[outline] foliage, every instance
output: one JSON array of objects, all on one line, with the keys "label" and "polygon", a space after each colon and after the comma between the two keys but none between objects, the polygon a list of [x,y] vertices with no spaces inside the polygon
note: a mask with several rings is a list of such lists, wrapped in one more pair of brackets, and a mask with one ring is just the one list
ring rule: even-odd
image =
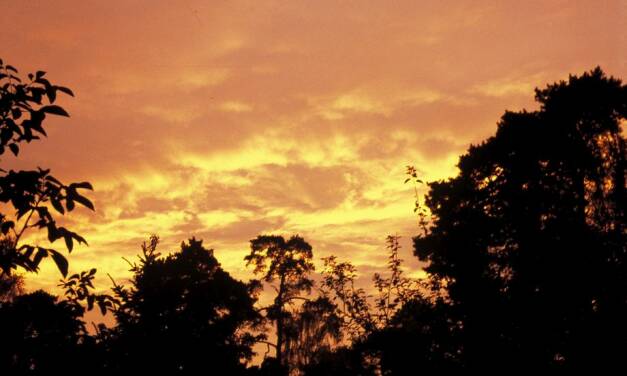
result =
[{"label": "foliage", "polygon": [[23,374],[29,372],[45,373],[50,372],[60,372],[66,368],[65,361],[59,361],[77,349],[79,342],[82,322],[69,305],[63,302],[58,302],[55,297],[43,291],[39,291],[16,297],[12,303],[0,307],[0,323],[2,334],[2,340],[0,346],[0,374]]},{"label": "foliage", "polygon": [[[0,305],[0,330],[2,337],[0,344],[0,374],[23,374],[27,373],[44,374],[55,374],[60,372],[74,374],[84,371],[87,367],[94,371],[98,369],[102,358],[98,353],[96,340],[88,333],[83,317],[85,312],[92,309],[94,300],[100,305],[103,315],[111,302],[109,296],[93,293],[93,280],[96,270],[76,274],[63,281],[60,286],[65,289],[65,299],[61,299],[41,290],[26,294],[20,293]],[[5,275],[5,278],[20,279],[13,275]],[[73,359],[67,360],[68,354],[73,354]]]},{"label": "foliage", "polygon": [[[45,230],[50,243],[63,238],[68,252],[72,251],[75,242],[86,243],[85,239],[78,234],[58,225],[53,210],[62,215],[73,210],[77,203],[92,210],[94,209],[92,202],[78,192],[82,189],[93,190],[89,182],[72,183],[67,186],[50,174],[50,170],[39,168],[35,170],[6,171],[0,168],[0,202],[8,205],[13,214],[9,216],[0,212],[0,230],[2,239],[0,250],[0,274],[10,274],[13,269],[22,268],[27,271],[36,272],[42,259],[50,256],[64,277],[68,271],[68,263],[64,255],[54,249],[21,242],[28,229]],[[8,150],[17,157],[23,143],[28,143],[46,135],[43,123],[47,115],[70,116],[63,108],[55,104],[58,92],[73,96],[71,89],[51,84],[45,77],[45,72],[41,71],[28,75],[28,81],[19,77],[17,69],[10,65],[5,65],[0,59],[0,157]]]},{"label": "foliage", "polygon": [[364,289],[356,287],[357,269],[349,262],[338,262],[336,256],[330,256],[323,259],[325,267],[322,273],[322,293],[337,305],[338,314],[341,318],[343,328],[350,336],[353,341],[362,340],[376,331],[389,325],[394,316],[404,305],[420,296],[420,284],[418,280],[405,277],[402,270],[402,260],[399,256],[400,245],[399,241],[400,237],[391,235],[386,238],[388,254],[388,275],[384,276],[378,273],[373,274],[373,282],[377,295],[373,297],[368,295]]},{"label": "foliage", "polygon": [[23,277],[19,275],[13,274],[12,275],[6,274],[2,274],[0,277],[0,307],[3,303],[10,302],[16,297],[24,293],[24,284]]},{"label": "foliage", "polygon": [[266,319],[274,323],[276,327],[276,344],[274,344],[277,362],[280,367],[287,367],[286,361],[288,350],[285,346],[287,339],[288,321],[294,320],[289,308],[295,308],[297,300],[302,302],[307,300],[301,293],[309,294],[314,284],[309,274],[315,269],[312,262],[313,254],[311,245],[299,236],[293,236],[286,241],[282,236],[268,235],[261,235],[250,241],[251,252],[245,257],[246,265],[254,267],[254,273],[261,276],[264,282],[277,285],[271,285],[277,294],[272,305],[261,309],[266,312]]},{"label": "foliage", "polygon": [[182,243],[180,251],[164,257],[157,252],[158,238],[153,236],[148,243],[143,244],[139,262],[131,264],[132,279],[130,288],[115,283],[113,290],[117,301],[113,310],[118,326],[110,333],[106,333],[109,339],[110,362],[106,368],[117,371],[132,371],[194,374],[207,367],[221,374],[243,374],[245,367],[241,360],[249,360],[253,354],[251,346],[257,339],[246,330],[255,328],[261,319],[253,306],[257,298],[250,286],[234,279],[222,269],[213,254],[213,250],[204,249],[202,241],[191,238],[188,243]]},{"label": "foliage", "polygon": [[336,306],[337,313],[342,320],[342,328],[353,341],[360,339],[375,331],[377,327],[376,316],[372,311],[368,296],[363,288],[356,288],[357,268],[349,262],[338,262],[336,256],[323,257],[324,267],[322,275],[321,289],[324,295],[333,301]]},{"label": "foliage", "polygon": [[459,160],[459,176],[448,180],[431,183],[426,202],[433,215],[433,224],[428,233],[415,237],[415,252],[420,259],[429,263],[427,269],[437,288],[446,288],[450,301],[451,315],[461,323],[460,358],[465,367],[477,369],[570,369],[618,364],[627,350],[627,258],[625,222],[625,155],[625,140],[621,134],[621,125],[627,114],[627,88],[617,79],[609,78],[598,68],[580,76],[536,90],[536,99],[540,105],[539,111],[506,112],[499,123],[496,135],[469,149]]}]

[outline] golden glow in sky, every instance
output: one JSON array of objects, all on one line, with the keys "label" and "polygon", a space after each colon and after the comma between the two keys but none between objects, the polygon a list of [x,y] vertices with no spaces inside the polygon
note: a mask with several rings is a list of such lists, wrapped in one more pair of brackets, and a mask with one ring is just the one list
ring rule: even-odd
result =
[{"label": "golden glow in sky", "polygon": [[[469,145],[491,135],[504,109],[533,108],[533,88],[600,65],[609,75],[626,76],[624,1],[514,1],[510,2],[376,1],[181,1],[53,1],[7,2],[0,13],[0,58],[26,72],[45,69],[53,82],[72,88],[77,98],[62,101],[71,119],[48,119],[48,139],[25,148],[17,161],[3,156],[3,166],[17,168],[50,167],[55,175],[68,181],[90,181],[94,186],[95,214],[79,210],[68,218],[68,225],[89,240],[90,246],[77,248],[69,258],[72,272],[98,267],[100,288],[107,288],[106,272],[119,279],[126,277],[128,266],[121,258],[137,255],[140,243],[153,233],[162,237],[162,251],[171,251],[191,236],[204,239],[228,271],[245,279],[244,258],[249,240],[262,233],[300,234],[311,242],[318,257],[334,254],[354,262],[366,276],[384,266],[386,234],[399,234],[405,238],[403,257],[416,276],[420,266],[412,255],[409,240],[418,231],[413,210],[413,187],[403,184],[405,165],[414,164],[428,181],[454,175],[456,159]],[[38,276],[28,278],[28,288],[53,286],[60,275],[49,262]]]}]

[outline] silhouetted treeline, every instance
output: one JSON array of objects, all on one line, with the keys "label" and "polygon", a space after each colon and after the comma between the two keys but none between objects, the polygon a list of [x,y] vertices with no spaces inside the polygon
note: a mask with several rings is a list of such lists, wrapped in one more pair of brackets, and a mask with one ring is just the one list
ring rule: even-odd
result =
[{"label": "silhouetted treeline", "polygon": [[[75,374],[84,372],[248,375],[404,375],[470,371],[511,373],[527,371],[625,370],[627,352],[626,145],[621,131],[627,115],[627,86],[597,69],[536,90],[537,111],[506,112],[499,122],[496,134],[478,145],[474,145],[459,159],[459,175],[448,180],[428,183],[426,200],[415,197],[420,226],[414,239],[414,254],[426,264],[427,279],[417,280],[404,276],[397,237],[389,236],[387,272],[374,275],[369,290],[357,286],[357,268],[335,256],[323,259],[323,270],[315,270],[313,247],[300,236],[261,235],[250,241],[250,251],[244,260],[259,280],[239,281],[223,270],[213,252],[193,237],[172,254],[160,255],[156,235],[143,245],[140,257],[130,263],[131,279],[127,282],[112,281],[110,293],[94,293],[94,270],[69,276],[60,283],[65,295],[56,297],[42,291],[24,293],[21,279],[12,270],[36,271],[41,259],[50,254],[64,275],[68,264],[55,250],[19,244],[22,230],[15,231],[17,221],[3,215],[0,263],[0,374]],[[44,173],[9,172],[0,177],[0,199],[16,208],[18,218],[35,213],[41,220],[29,228],[47,230],[51,240],[62,237],[71,251],[73,240],[84,241],[79,235],[49,223],[55,219],[39,205],[46,201],[62,215],[73,208],[75,201],[92,208],[90,201],[76,193],[76,188],[92,188],[87,182],[66,186]],[[14,86],[5,86],[0,99],[3,145],[18,154],[11,145],[23,141],[24,126],[16,126],[13,105],[30,101],[33,93],[16,98]],[[115,317],[115,326],[96,325],[89,331],[83,313],[95,307]],[[41,97],[54,87],[39,73],[30,79],[40,80],[41,92],[33,101],[41,106]],[[409,182],[422,184],[413,166],[408,168]],[[55,108],[46,110],[30,109],[30,119],[39,112],[64,114]],[[258,299],[263,290],[273,299],[263,307]],[[256,350],[259,366],[251,366]],[[51,182],[49,190],[37,182]]]}]

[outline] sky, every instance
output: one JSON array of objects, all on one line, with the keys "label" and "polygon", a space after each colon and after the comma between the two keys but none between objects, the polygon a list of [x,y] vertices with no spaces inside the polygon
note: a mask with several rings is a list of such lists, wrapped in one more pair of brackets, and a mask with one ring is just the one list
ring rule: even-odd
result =
[{"label": "sky", "polygon": [[[407,272],[416,278],[424,275],[411,249],[411,237],[418,233],[412,185],[404,184],[406,165],[414,165],[423,179],[430,181],[455,176],[457,158],[471,145],[492,135],[504,110],[535,109],[533,88],[600,66],[609,74],[624,78],[627,72],[626,1],[191,1],[0,1],[0,58],[23,73],[45,70],[51,82],[72,88],[77,97],[60,99],[71,118],[47,117],[48,138],[24,147],[18,159],[2,155],[3,168],[45,167],[65,182],[90,181],[96,212],[78,209],[65,219],[66,225],[86,238],[90,245],[76,248],[69,257],[71,272],[98,268],[97,288],[108,288],[107,272],[118,281],[128,277],[128,265],[121,257],[133,259],[150,234],[159,234],[163,254],[177,249],[180,242],[194,236],[212,249],[224,268],[239,278],[251,277],[242,259],[249,249],[249,240],[260,234],[301,235],[313,245],[316,257],[337,255],[339,259],[353,262],[366,279],[385,266],[385,239],[388,234],[402,235]],[[61,274],[47,261],[38,275],[27,276],[27,288],[53,288]]]}]

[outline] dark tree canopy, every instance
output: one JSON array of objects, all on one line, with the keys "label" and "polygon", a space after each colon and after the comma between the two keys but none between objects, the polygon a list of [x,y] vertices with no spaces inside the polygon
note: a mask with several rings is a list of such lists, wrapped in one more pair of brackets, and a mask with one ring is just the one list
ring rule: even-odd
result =
[{"label": "dark tree canopy", "polygon": [[201,241],[193,238],[181,245],[181,250],[168,256],[161,256],[156,250],[158,240],[154,236],[148,244],[144,244],[140,262],[132,267],[133,277],[129,288],[117,285],[113,287],[120,304],[113,310],[118,321],[109,344],[113,356],[107,368],[126,373],[130,370],[145,372],[196,374],[201,370],[211,369],[215,374],[236,375],[245,371],[242,361],[250,359],[253,354],[251,348],[255,338],[246,331],[258,323],[259,317],[253,306],[256,300],[248,285],[234,279],[222,269],[213,254],[213,250],[204,249]]},{"label": "dark tree canopy", "polygon": [[12,302],[0,305],[0,331],[2,335],[0,343],[0,374],[7,375],[32,374],[75,374],[82,373],[86,369],[93,370],[96,365],[93,361],[95,359],[94,342],[87,334],[82,319],[83,311],[77,308],[73,301],[62,300],[41,290],[14,298]]},{"label": "dark tree canopy", "polygon": [[459,176],[448,180],[432,183],[426,202],[433,215],[433,224],[428,233],[415,238],[415,253],[420,259],[429,263],[427,270],[433,279],[435,289],[445,289],[451,302],[452,315],[462,323],[460,338],[460,362],[469,368],[491,368],[504,370],[591,367],[621,363],[627,350],[627,266],[625,216],[625,198],[626,149],[620,126],[627,116],[627,88],[617,79],[608,77],[598,68],[580,76],[536,90],[536,99],[541,107],[536,111],[506,112],[499,123],[496,135],[469,149],[459,160]]}]

